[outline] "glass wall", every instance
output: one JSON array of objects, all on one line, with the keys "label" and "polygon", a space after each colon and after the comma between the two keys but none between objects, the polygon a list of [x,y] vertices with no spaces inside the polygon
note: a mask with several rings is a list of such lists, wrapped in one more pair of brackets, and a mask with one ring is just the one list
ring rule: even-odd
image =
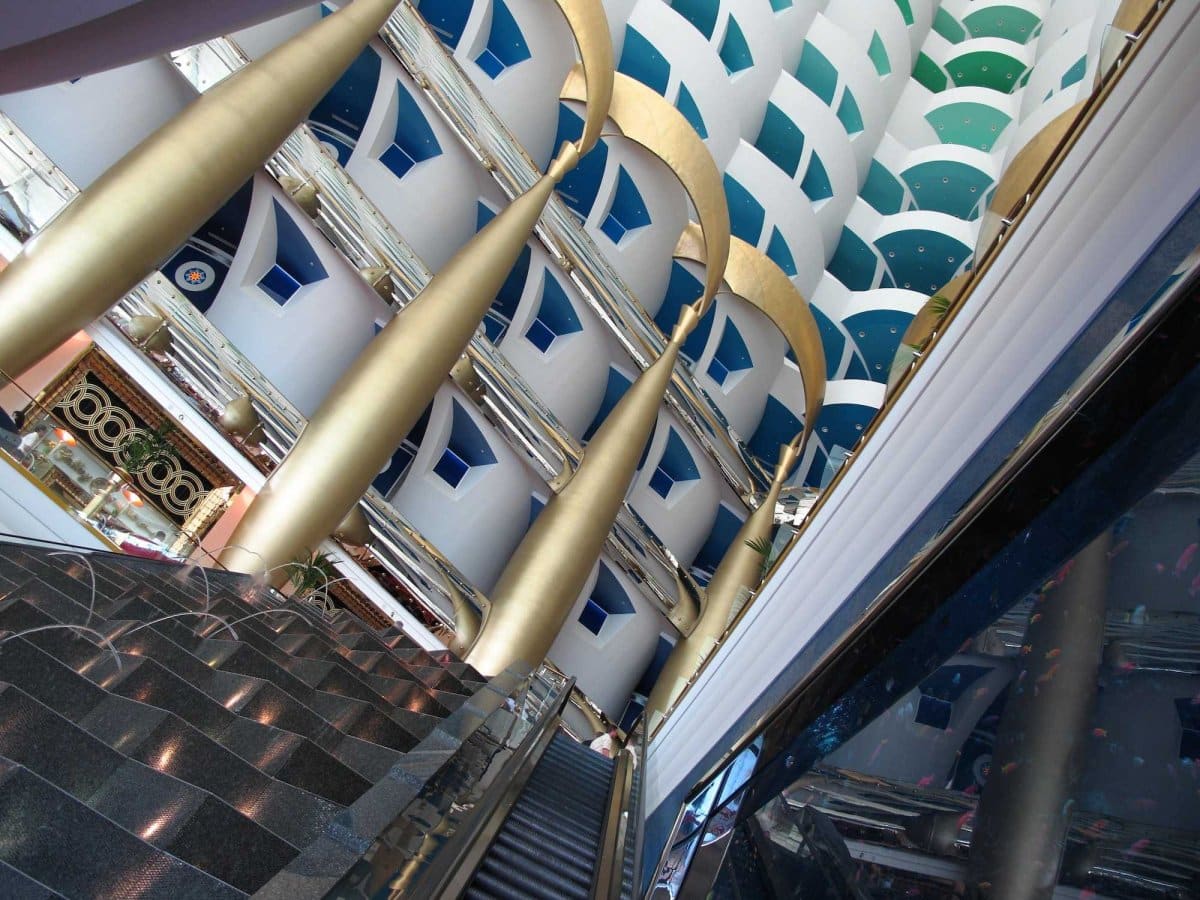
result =
[{"label": "glass wall", "polygon": [[651,891],[651,897],[780,898],[1180,898],[1200,896],[1200,428],[1196,267],[1194,258],[1176,272],[1006,461],[995,477],[942,531],[756,735],[749,736],[683,810]]}]

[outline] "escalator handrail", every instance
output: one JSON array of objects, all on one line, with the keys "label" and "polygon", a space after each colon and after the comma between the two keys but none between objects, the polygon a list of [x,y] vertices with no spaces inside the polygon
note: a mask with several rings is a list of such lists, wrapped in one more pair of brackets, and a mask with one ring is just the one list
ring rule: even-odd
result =
[{"label": "escalator handrail", "polygon": [[559,719],[576,681],[573,676],[567,679],[545,705],[543,714],[531,728],[476,804],[472,814],[446,842],[417,881],[405,892],[406,896],[417,898],[459,898],[464,894],[497,834],[558,729]]},{"label": "escalator handrail", "polygon": [[633,765],[632,752],[627,748],[622,748],[616,759],[593,877],[591,900],[619,900],[621,892],[625,841],[628,828],[632,825],[629,807],[629,800],[632,788]]},{"label": "escalator handrail", "polygon": [[[634,817],[632,825],[636,830],[633,866],[633,880],[631,896],[636,898],[641,895],[642,872],[644,843],[644,824],[646,820],[645,807],[645,771],[644,767],[636,798],[636,806],[632,813]],[[646,766],[648,747],[648,729],[644,716],[640,724],[638,756],[635,761],[637,765]]]}]

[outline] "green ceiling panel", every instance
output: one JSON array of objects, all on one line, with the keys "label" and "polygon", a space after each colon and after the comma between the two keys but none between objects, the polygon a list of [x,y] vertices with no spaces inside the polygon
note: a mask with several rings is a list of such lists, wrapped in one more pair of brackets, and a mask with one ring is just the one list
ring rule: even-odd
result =
[{"label": "green ceiling panel", "polygon": [[842,99],[839,103],[836,114],[846,130],[848,135],[854,135],[862,132],[864,127],[860,109],[852,93],[847,89],[843,94]]},{"label": "green ceiling panel", "polygon": [[984,104],[972,102],[960,102],[945,105],[928,113],[926,118],[935,129],[942,143],[967,146],[990,152],[997,139],[1011,121],[1007,113]]},{"label": "green ceiling panel", "polygon": [[856,233],[844,226],[841,234],[841,238],[833,256],[826,270],[850,290],[859,291],[871,290],[874,286],[876,273],[879,265],[879,257],[876,251]]},{"label": "green ceiling panel", "polygon": [[823,200],[833,196],[833,189],[826,168],[815,151],[810,157],[809,165],[801,184],[801,188],[811,201]]},{"label": "green ceiling panel", "polygon": [[914,15],[909,0],[894,0],[901,13],[906,25],[910,25],[914,24]]},{"label": "green ceiling panel", "polygon": [[838,80],[837,70],[827,58],[811,43],[804,41],[802,54],[795,74],[798,80],[828,105],[832,104]]},{"label": "green ceiling panel", "polygon": [[972,38],[993,37],[1007,39],[1023,45],[1033,37],[1040,25],[1038,17],[1027,10],[1005,5],[986,8],[972,12],[964,16],[963,22]]},{"label": "green ceiling panel", "polygon": [[1026,69],[1025,63],[1019,59],[1000,52],[987,50],[979,50],[966,53],[947,62],[946,69],[956,86],[963,87],[970,86],[983,87],[1009,94],[1015,89]]},{"label": "green ceiling panel", "polygon": [[670,5],[685,18],[707,39],[711,39],[715,28],[719,10],[719,0],[672,0]]},{"label": "green ceiling panel", "polygon": [[877,240],[875,245],[882,255],[884,263],[894,279],[896,287],[933,294],[954,276],[972,250],[949,234],[923,229],[909,229],[886,235]]},{"label": "green ceiling panel", "polygon": [[942,68],[923,52],[919,54],[912,74],[913,78],[934,93],[938,93],[946,89],[949,80],[946,72]]},{"label": "green ceiling panel", "polygon": [[961,43],[967,36],[967,32],[954,16],[944,9],[939,8],[932,25],[934,31],[953,44]]},{"label": "green ceiling panel", "polygon": [[794,121],[773,103],[768,102],[762,125],[758,136],[755,141],[755,147],[789,176],[795,177],[804,146],[804,135]]},{"label": "green ceiling panel", "polygon": [[1085,54],[1077,60],[1067,71],[1064,75],[1061,81],[1061,88],[1064,89],[1082,80],[1086,73],[1087,65],[1087,58]]},{"label": "green ceiling panel", "polygon": [[869,204],[877,211],[884,214],[893,214],[902,211],[904,200],[904,189],[900,181],[885,167],[876,160],[872,160],[866,180],[860,193],[861,198]]},{"label": "green ceiling panel", "polygon": [[727,72],[731,75],[749,68],[754,64],[753,58],[745,36],[735,19],[730,17],[728,21],[728,27],[719,52],[720,57],[726,68]]},{"label": "green ceiling panel", "polygon": [[869,45],[868,54],[878,74],[881,78],[886,76],[891,73],[892,69],[887,53],[879,34],[875,32]]},{"label": "green ceiling panel", "polygon": [[992,183],[991,177],[973,166],[956,161],[936,160],[914,166],[902,173],[902,177],[907,185],[914,199],[916,208],[921,210],[943,212],[965,220],[976,219],[981,208],[981,203]]}]

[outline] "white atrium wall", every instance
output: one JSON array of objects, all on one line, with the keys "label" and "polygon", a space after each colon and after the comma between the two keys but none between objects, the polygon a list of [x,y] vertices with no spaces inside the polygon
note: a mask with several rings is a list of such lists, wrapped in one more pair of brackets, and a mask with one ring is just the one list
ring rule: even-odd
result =
[{"label": "white atrium wall", "polygon": [[[657,0],[606,1],[618,68],[662,93],[700,132],[724,176],[734,233],[776,261],[811,307],[821,329],[830,381],[824,410],[794,480],[823,485],[881,405],[890,362],[908,322],[930,294],[969,264],[988,199],[1014,154],[1058,113],[1087,95],[1096,69],[1104,27],[1117,0],[1011,0],[1030,14],[1026,35],[1002,33],[991,3],[960,0],[714,0],[673,4]],[[240,238],[216,252],[228,269],[212,297],[188,296],[307,415],[392,311],[266,174],[258,175]],[[503,195],[381,40],[370,45],[378,69],[354,90],[371,94],[343,150],[326,142],[356,186],[380,210],[430,271],[437,271],[505,201]],[[447,382],[440,392],[406,475],[387,489],[397,509],[485,593],[528,526],[532,497],[550,490],[471,400]],[[524,270],[493,308],[506,331],[488,330],[500,353],[573,437],[582,441],[610,399],[611,373],[633,378],[639,368],[536,239]],[[457,35],[440,32],[462,70],[539,166],[550,158],[562,115],[557,92],[575,57],[569,31],[552,0],[475,0]],[[73,179],[84,186],[195,95],[169,63],[152,60],[67,84],[0,98],[3,110]],[[562,199],[576,209],[586,233],[651,316],[679,305],[672,287],[679,272],[697,279],[701,267],[671,260],[676,241],[691,213],[684,191],[664,164],[617,134],[603,139],[604,160],[587,196]],[[804,424],[804,385],[780,333],[744,299],[725,291],[683,364],[745,445],[772,469],[778,448]],[[743,516],[748,512],[688,429],[665,407],[627,501],[686,571],[709,538],[721,504]],[[554,661],[580,674],[615,715],[624,703],[599,677],[630,689],[665,623],[640,585],[626,581],[635,611],[612,642],[568,641],[578,608],[554,651]],[[325,274],[279,303],[260,284],[277,255],[276,201]],[[457,487],[436,474],[453,424],[452,397],[475,425],[496,461],[473,467]],[[317,5],[232,36],[253,59],[320,17]],[[562,290],[568,324],[544,349],[531,341],[550,277]],[[751,363],[719,380],[724,335],[732,323]],[[1013,79],[991,83],[977,63],[984,55],[1005,60]],[[623,205],[650,220],[620,233],[609,219]],[[399,145],[414,158],[401,170],[381,159]],[[433,23],[449,4],[421,0],[418,11]],[[677,477],[665,496],[651,484],[660,468]],[[620,200],[623,178],[636,189],[636,201]],[[499,72],[485,53],[507,56]]]}]

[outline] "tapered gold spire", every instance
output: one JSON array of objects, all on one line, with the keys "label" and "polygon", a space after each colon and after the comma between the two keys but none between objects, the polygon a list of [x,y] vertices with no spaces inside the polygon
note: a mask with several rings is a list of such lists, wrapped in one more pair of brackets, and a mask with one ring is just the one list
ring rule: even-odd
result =
[{"label": "tapered gold spire", "polygon": [[770,539],[774,521],[775,508],[784,481],[798,458],[802,443],[799,438],[791,444],[783,447],[771,484],[761,504],[746,520],[726,552],[706,590],[707,601],[693,631],[677,642],[662,670],[647,702],[645,712],[648,733],[653,732],[665,713],[680,695],[685,685],[716,646],[730,622],[735,602],[740,592],[756,588],[761,580],[764,557],[750,545]]},{"label": "tapered gold spire", "polygon": [[536,665],[544,658],[593,569],[634,476],[644,446],[654,427],[681,346],[700,319],[700,307],[690,305],[681,309],[680,318],[662,355],[638,377],[597,431],[587,447],[582,462],[566,486],[552,498],[533,523],[504,570],[492,594],[492,604],[467,661],[485,674],[496,674],[518,659]]},{"label": "tapered gold spire", "polygon": [[108,310],[211,216],[271,155],[320,100],[384,24],[398,0],[358,0],[317,23],[205,93],[106,172],[33,239],[0,276],[0,370],[16,376]]},{"label": "tapered gold spire", "polygon": [[230,569],[251,573],[272,569],[309,551],[325,539],[365,491],[422,414],[465,349],[527,241],[556,184],[579,161],[577,146],[566,142],[545,176],[496,216],[431,279],[421,293],[384,328],[339,379],[310,420],[301,437],[249,507],[220,559]]}]

